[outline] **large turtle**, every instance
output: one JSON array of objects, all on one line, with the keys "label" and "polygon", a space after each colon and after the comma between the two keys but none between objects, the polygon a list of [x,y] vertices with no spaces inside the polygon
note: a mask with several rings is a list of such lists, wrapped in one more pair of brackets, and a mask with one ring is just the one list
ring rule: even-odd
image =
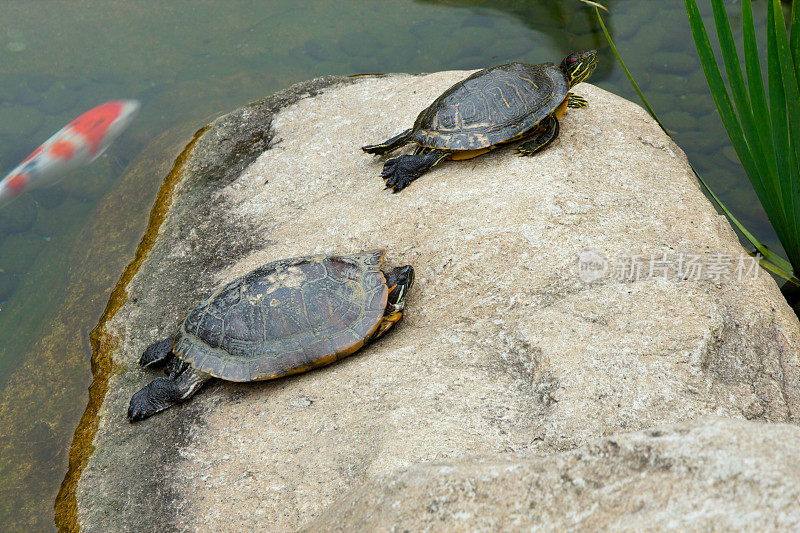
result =
[{"label": "large turtle", "polygon": [[593,49],[570,54],[558,65],[547,63],[535,65],[520,63],[509,63],[478,71],[448,89],[417,117],[413,127],[379,144],[364,146],[363,151],[373,154],[386,154],[408,143],[418,144],[414,153],[386,160],[382,173],[387,187],[399,192],[429,169],[448,157],[454,160],[468,159],[483,154],[505,143],[526,140],[517,149],[522,155],[532,155],[552,142],[559,133],[559,119],[568,107],[581,108],[589,104],[582,97],[569,93],[570,89],[590,76],[597,64],[597,52]]},{"label": "large turtle", "polygon": [[128,413],[129,421],[141,420],[190,398],[211,377],[240,382],[271,379],[302,372],[328,364],[351,354],[369,342],[381,336],[403,316],[406,294],[413,282],[413,267],[403,266],[385,273],[381,268],[385,251],[376,250],[343,256],[319,255],[289,259],[269,263],[225,285],[188,312],[173,336],[151,344],[141,356],[140,364],[146,367],[169,361],[169,378],[158,378],[132,396]]}]

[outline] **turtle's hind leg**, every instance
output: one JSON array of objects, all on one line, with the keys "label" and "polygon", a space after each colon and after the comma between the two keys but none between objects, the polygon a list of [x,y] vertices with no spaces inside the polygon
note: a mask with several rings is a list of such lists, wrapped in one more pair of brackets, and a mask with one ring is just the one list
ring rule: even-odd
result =
[{"label": "turtle's hind leg", "polygon": [[127,415],[130,422],[136,422],[184,401],[192,397],[203,384],[210,379],[210,375],[194,369],[185,362],[175,366],[169,378],[157,378],[148,385],[133,395],[129,407]]},{"label": "turtle's hind leg", "polygon": [[382,171],[382,177],[386,182],[386,188],[392,188],[394,193],[399,192],[415,180],[432,167],[448,157],[450,152],[443,150],[434,149],[424,154],[408,154],[387,160]]},{"label": "turtle's hind leg", "polygon": [[172,357],[172,351],[173,340],[172,337],[160,340],[153,343],[146,348],[139,361],[139,364],[144,367],[155,367],[165,363]]},{"label": "turtle's hind leg", "polygon": [[411,141],[412,133],[412,129],[408,129],[398,135],[387,140],[382,143],[374,145],[369,145],[362,147],[362,150],[367,153],[380,155],[388,153],[406,144]]},{"label": "turtle's hind leg", "polygon": [[558,135],[560,127],[557,118],[550,116],[543,124],[544,129],[539,131],[532,136],[530,141],[523,143],[517,147],[517,151],[522,155],[532,155],[541,150],[551,143]]}]

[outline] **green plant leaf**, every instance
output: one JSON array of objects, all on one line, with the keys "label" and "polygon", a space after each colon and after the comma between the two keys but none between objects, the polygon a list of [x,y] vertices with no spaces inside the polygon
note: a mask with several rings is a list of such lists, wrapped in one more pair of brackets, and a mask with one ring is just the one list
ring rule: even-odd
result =
[{"label": "green plant leaf", "polygon": [[590,0],[578,0],[583,3],[593,7],[602,9],[606,11],[606,13],[610,11],[604,6],[598,2]]},{"label": "green plant leaf", "polygon": [[777,174],[777,169],[775,164],[771,128],[771,123],[761,67],[754,25],[751,0],[742,0],[743,44],[749,94],[754,117],[759,131],[759,136],[765,155],[772,167],[768,170]]},{"label": "green plant leaf", "polygon": [[[734,148],[748,175],[760,177],[755,161],[745,141],[743,133],[724,83],[697,6],[694,0],[684,0],[692,33],[711,92],[724,126],[730,138]],[[772,207],[772,200],[767,193],[762,179],[752,181],[761,202],[770,204],[768,210],[775,211]]]},{"label": "green plant leaf", "polygon": [[800,5],[794,1],[792,5],[791,22],[791,50],[794,61],[795,71],[800,71]]},{"label": "green plant leaf", "polygon": [[[745,29],[745,34],[750,30],[750,36],[745,35],[745,61],[748,65],[748,87],[752,99],[743,98],[744,104],[752,110],[753,120],[759,129],[759,133],[765,158],[771,156],[769,136],[769,116],[767,112],[766,102],[753,27],[752,12],[749,0],[743,0],[743,13],[746,23],[749,22],[751,30]],[[691,167],[696,177],[720,209],[761,255],[760,262],[761,266],[786,280],[793,285],[800,287],[800,280],[793,275],[792,264],[771,251],[753,236],[725,206],[695,169]],[[715,86],[723,90],[714,97],[721,115],[727,109],[729,122],[740,127],[723,82],[694,0],[685,0],[692,30],[699,51],[704,42],[704,53],[700,56],[710,60],[709,64],[704,63],[705,74],[716,72]],[[601,27],[614,55],[646,108],[667,135],[673,137],[662,123],[638,86],[616,47],[605,25],[600,13],[597,8],[595,12]],[[736,63],[742,88],[744,86],[737,57]],[[741,142],[747,150],[743,134],[739,131]],[[766,189],[762,187],[762,192],[769,201]],[[771,216],[771,223],[777,224]],[[722,109],[717,101],[722,102]],[[713,80],[709,80],[710,87]]]},{"label": "green plant leaf", "polygon": [[800,155],[800,105],[800,90],[798,86],[797,71],[792,55],[781,6],[779,0],[772,0],[773,8],[773,22],[775,26],[774,31],[776,38],[776,53],[779,63],[784,92],[788,106],[789,140],[794,156]]},{"label": "green plant leaf", "polygon": [[[779,58],[776,28],[774,21],[774,5],[772,0],[767,0],[767,58],[769,98],[769,112],[771,120],[774,156],[782,180],[787,181],[791,173],[789,169],[790,162],[789,150],[788,119],[786,109],[787,102],[783,84],[783,77]],[[797,239],[791,235],[797,231],[789,227],[787,216],[787,224],[777,224],[773,221],[773,226],[789,256],[790,260],[796,268],[800,265],[796,253],[797,247],[796,243]],[[778,12],[782,14],[782,10],[779,5]],[[791,208],[791,202],[786,207]]]},{"label": "green plant leaf", "polygon": [[[767,158],[745,85],[738,55],[732,33],[729,20],[722,0],[711,0],[716,28],[725,67],[728,77],[728,81],[736,108],[736,112],[741,123],[741,132],[752,157],[756,164],[755,171],[757,175],[750,175],[751,180],[758,180],[758,187],[754,186],[758,195],[762,202],[766,201],[777,205],[785,212],[784,203],[788,197],[788,191],[784,194],[778,176],[773,157]],[[771,145],[769,154],[772,156]]]},{"label": "green plant leaf", "polygon": [[596,15],[605,37],[613,53],[626,75],[629,81],[645,107],[648,112],[657,122],[662,129],[666,132],[666,128],[648,102],[640,88],[634,79],[618,51],[610,35],[598,10],[596,9]]}]

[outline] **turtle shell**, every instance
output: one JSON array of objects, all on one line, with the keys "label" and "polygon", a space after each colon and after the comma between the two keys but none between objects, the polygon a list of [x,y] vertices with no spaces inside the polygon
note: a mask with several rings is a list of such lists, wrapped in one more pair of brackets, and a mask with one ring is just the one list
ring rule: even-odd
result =
[{"label": "turtle shell", "polygon": [[242,382],[274,378],[307,370],[333,362],[359,349],[377,329],[383,318],[388,296],[385,276],[380,269],[384,254],[383,249],[345,256],[308,256],[269,263],[227,284],[190,311],[181,323],[173,352],[196,369],[223,379]]},{"label": "turtle shell", "polygon": [[419,114],[414,124],[412,140],[425,147],[453,150],[472,150],[489,147],[516,138],[539,124],[543,119],[552,114],[565,99],[569,90],[569,83],[561,69],[553,63],[533,65],[522,63],[510,63],[478,71],[447,90],[426,109]]}]

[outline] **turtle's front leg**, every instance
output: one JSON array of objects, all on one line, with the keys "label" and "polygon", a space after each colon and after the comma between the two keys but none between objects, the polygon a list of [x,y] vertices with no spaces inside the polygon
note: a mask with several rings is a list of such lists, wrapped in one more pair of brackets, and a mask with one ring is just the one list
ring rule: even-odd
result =
[{"label": "turtle's front leg", "polygon": [[386,182],[386,188],[392,188],[394,193],[399,192],[419,177],[425,172],[449,156],[450,152],[443,150],[434,149],[424,154],[407,154],[387,160],[382,171],[382,177]]},{"label": "turtle's front leg", "polygon": [[589,106],[588,101],[582,97],[578,95],[572,94],[574,93],[569,93],[567,99],[567,106],[570,108],[584,108]]},{"label": "turtle's front leg", "polygon": [[522,144],[517,147],[517,151],[522,155],[532,155],[541,150],[551,143],[558,135],[560,128],[558,120],[552,116],[542,122],[543,129],[531,136],[531,140]]},{"label": "turtle's front leg", "polygon": [[186,400],[193,396],[202,385],[212,377],[182,362],[173,369],[169,378],[157,378],[148,385],[133,395],[128,411],[128,417],[130,422],[142,420],[154,414]]}]

